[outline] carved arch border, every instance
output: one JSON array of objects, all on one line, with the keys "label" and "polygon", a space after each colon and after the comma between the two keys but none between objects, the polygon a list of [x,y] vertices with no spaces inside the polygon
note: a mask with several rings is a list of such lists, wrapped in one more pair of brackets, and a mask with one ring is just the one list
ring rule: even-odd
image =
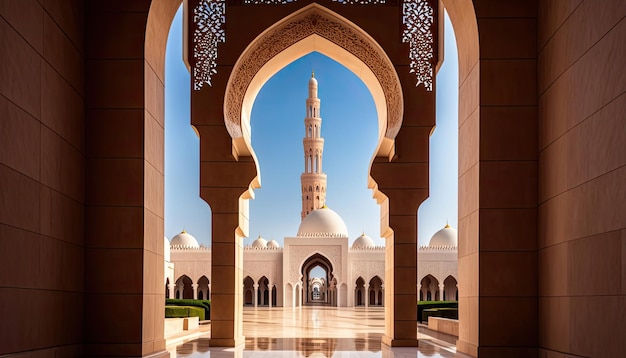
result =
[{"label": "carved arch border", "polygon": [[[243,111],[251,111],[251,105],[245,106],[247,96],[257,96],[251,86],[255,78],[262,68],[276,56],[298,43],[312,36],[316,36],[337,46],[356,57],[373,75],[384,96],[385,108],[377,108],[379,115],[380,135],[384,133],[384,137],[393,141],[400,130],[404,109],[402,88],[393,64],[379,44],[364,31],[347,19],[324,7],[314,3],[295,12],[263,32],[245,49],[235,64],[227,85],[224,103],[225,126],[233,139],[244,138],[249,131],[249,114]],[[381,111],[385,114],[381,119]]]},{"label": "carved arch border", "polygon": [[290,263],[289,272],[289,282],[302,282],[303,275],[302,274],[303,265],[309,258],[315,255],[319,255],[327,259],[331,264],[333,271],[329,273],[329,276],[337,277],[338,279],[342,278],[343,273],[342,262],[342,253],[340,245],[332,245],[326,246],[322,249],[317,246],[307,245],[305,246],[295,246],[290,250],[289,259]]}]

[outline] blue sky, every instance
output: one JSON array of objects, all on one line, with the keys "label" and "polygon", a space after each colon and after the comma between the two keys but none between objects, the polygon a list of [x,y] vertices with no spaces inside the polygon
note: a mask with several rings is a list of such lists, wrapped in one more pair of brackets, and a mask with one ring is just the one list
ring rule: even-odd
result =
[{"label": "blue sky", "polygon": [[[381,246],[385,241],[379,237],[380,210],[367,186],[369,164],[377,143],[377,113],[371,95],[359,78],[340,64],[320,53],[311,53],[295,61],[274,75],[259,92],[253,107],[251,119],[253,148],[258,158],[261,174],[262,188],[255,190],[256,198],[250,202],[250,237],[243,240],[248,245],[259,235],[282,243],[284,236],[295,236],[299,226],[301,209],[300,176],[304,168],[302,141],[304,133],[305,100],[307,96],[307,85],[313,69],[318,80],[321,103],[322,135],[325,139],[323,168],[328,177],[327,194],[327,205],[341,215],[348,227],[350,243],[363,232],[370,236]],[[170,239],[184,228],[202,244],[211,245],[211,212],[209,207],[199,196],[199,140],[190,125],[190,76],[182,60],[182,14],[179,10],[170,29],[166,54],[165,116],[165,235]],[[418,236],[420,244],[425,245],[433,234],[449,221],[450,225],[457,227],[457,186],[458,68],[455,43],[450,23],[446,16],[445,52],[446,59],[438,75],[437,90],[437,126],[431,138],[430,167],[430,198],[422,204],[419,210]]]}]

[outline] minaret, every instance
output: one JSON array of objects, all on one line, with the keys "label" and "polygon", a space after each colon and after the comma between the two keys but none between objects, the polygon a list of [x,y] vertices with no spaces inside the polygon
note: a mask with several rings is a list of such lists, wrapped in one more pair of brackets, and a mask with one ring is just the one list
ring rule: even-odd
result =
[{"label": "minaret", "polygon": [[313,72],[308,84],[308,98],[306,99],[305,136],[303,140],[304,156],[305,162],[304,171],[301,176],[302,196],[302,208],[301,217],[302,219],[312,211],[325,206],[327,177],[322,170],[322,160],[323,156],[324,140],[321,136],[320,100],[318,97],[318,84]]}]

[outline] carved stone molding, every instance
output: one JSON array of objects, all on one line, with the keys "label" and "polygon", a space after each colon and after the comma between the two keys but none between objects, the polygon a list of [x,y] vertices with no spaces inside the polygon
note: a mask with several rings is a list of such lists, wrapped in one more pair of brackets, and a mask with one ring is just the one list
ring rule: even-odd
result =
[{"label": "carved stone molding", "polygon": [[[434,10],[427,0],[403,0],[403,23],[405,27],[402,37],[402,41],[410,44],[410,72],[415,74],[417,78],[416,86],[423,84],[427,91],[432,91],[434,72],[433,64],[434,56],[434,38],[433,34]],[[194,90],[200,90],[205,83],[211,86],[211,78],[216,72],[217,48],[219,42],[225,42],[226,38],[223,26],[226,20],[225,15],[225,0],[201,0],[194,10],[194,22],[196,26],[193,36],[195,62],[193,69]],[[244,5],[279,5],[291,3],[298,0],[244,0]],[[347,5],[372,5],[385,4],[387,0],[332,0]],[[241,137],[235,133],[229,131],[233,137]],[[383,78],[374,70],[379,81]],[[388,129],[387,138],[394,138],[395,134],[391,137]],[[389,100],[388,94],[385,90],[385,98]],[[353,53],[362,59],[360,55]],[[390,113],[389,119],[393,118]],[[370,68],[374,69],[366,62]]]},{"label": "carved stone molding", "polygon": [[275,262],[261,261],[253,261],[249,260],[244,262],[243,269],[243,277],[249,276],[253,279],[255,283],[258,283],[259,279],[264,276],[270,281],[270,283],[276,284],[277,278],[275,274],[276,271]]},{"label": "carved stone molding", "polygon": [[289,251],[289,261],[290,265],[289,270],[289,282],[293,283],[300,281],[302,275],[301,268],[302,263],[309,257],[317,253],[321,254],[329,260],[333,266],[333,272],[327,274],[341,278],[341,269],[342,265],[341,256],[341,246],[337,245],[327,246],[314,246],[316,245],[297,246],[293,245]]},{"label": "carved stone molding", "polygon": [[205,83],[211,86],[211,76],[217,73],[216,69],[217,65],[216,61],[218,56],[217,49],[219,42],[225,42],[225,32],[223,25],[225,22],[225,4],[224,0],[201,0],[196,8],[194,8],[194,23],[196,24],[193,36],[193,49],[194,63],[192,76],[195,90],[200,90]]},{"label": "carved stone molding", "polygon": [[365,281],[367,285],[370,280],[377,276],[378,276],[384,284],[385,276],[385,262],[380,260],[374,261],[352,261],[352,283],[356,282],[358,277],[362,277]]},{"label": "carved stone molding", "polygon": [[416,86],[423,84],[427,91],[432,91],[433,87],[434,65],[433,67],[434,53],[434,37],[432,31],[434,20],[434,10],[430,5],[428,0],[403,0],[403,23],[405,27],[402,38],[403,43],[409,43],[410,49],[409,53],[411,73],[415,74],[417,78]]},{"label": "carved stone molding", "polygon": [[259,39],[242,55],[232,73],[225,97],[225,122],[231,137],[238,138],[243,136],[241,123],[242,107],[247,89],[254,77],[264,65],[282,51],[302,40],[314,34],[320,36],[344,49],[358,58],[373,72],[383,91],[387,107],[387,126],[385,136],[391,139],[395,138],[401,126],[403,111],[402,90],[393,65],[384,52],[361,32],[347,24],[342,20],[319,8],[314,7],[299,14],[271,29]]}]

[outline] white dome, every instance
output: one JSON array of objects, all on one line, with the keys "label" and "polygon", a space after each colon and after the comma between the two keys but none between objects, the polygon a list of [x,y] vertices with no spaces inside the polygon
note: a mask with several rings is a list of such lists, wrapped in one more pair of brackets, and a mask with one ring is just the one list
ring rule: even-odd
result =
[{"label": "white dome", "polygon": [[365,248],[374,247],[376,246],[372,238],[368,236],[363,233],[363,234],[356,239],[352,245],[352,248]]},{"label": "white dome", "polygon": [[170,254],[170,243],[166,236],[164,236],[164,260],[168,262],[170,262],[171,255]]},{"label": "white dome", "polygon": [[280,246],[277,241],[276,241],[272,239],[267,244],[267,248],[274,249],[280,248]]},{"label": "white dome", "polygon": [[435,233],[432,237],[429,243],[429,247],[442,247],[440,246],[449,247],[457,247],[458,243],[457,230],[453,228],[446,224],[444,228]]},{"label": "white dome", "polygon": [[257,239],[251,244],[252,247],[256,249],[265,249],[267,246],[267,240],[264,239],[259,235]]},{"label": "white dome", "polygon": [[311,237],[315,238],[332,237],[348,238],[348,233],[347,228],[342,218],[334,211],[325,206],[313,211],[305,217],[299,227],[298,233],[298,237]]},{"label": "white dome", "polygon": [[199,245],[197,241],[193,236],[189,234],[184,230],[183,231],[175,236],[174,237],[171,241],[171,247],[176,247],[195,248],[199,248]]}]

